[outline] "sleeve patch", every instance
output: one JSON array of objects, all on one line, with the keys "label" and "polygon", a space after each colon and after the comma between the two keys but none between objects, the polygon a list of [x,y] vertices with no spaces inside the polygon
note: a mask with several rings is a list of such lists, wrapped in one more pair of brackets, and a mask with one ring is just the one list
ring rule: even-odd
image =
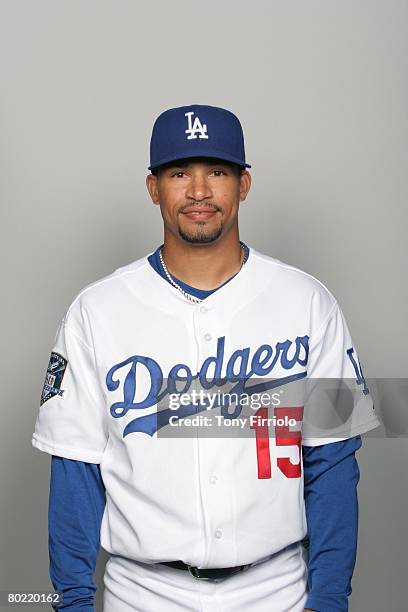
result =
[{"label": "sleeve patch", "polygon": [[50,359],[48,365],[43,388],[42,390],[40,404],[41,405],[52,397],[58,395],[62,396],[64,391],[61,388],[62,381],[65,373],[68,362],[69,361],[57,352],[51,352]]}]

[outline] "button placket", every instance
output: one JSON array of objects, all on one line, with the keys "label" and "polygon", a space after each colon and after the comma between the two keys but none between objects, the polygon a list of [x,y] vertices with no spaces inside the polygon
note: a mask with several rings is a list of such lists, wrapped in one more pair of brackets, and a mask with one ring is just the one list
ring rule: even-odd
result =
[{"label": "button placket", "polygon": [[[229,542],[230,527],[233,523],[233,513],[231,505],[230,487],[225,485],[223,474],[224,467],[229,468],[228,461],[224,466],[225,460],[224,453],[225,441],[217,437],[217,432],[213,431],[214,437],[197,436],[198,454],[200,459],[197,465],[200,476],[199,480],[202,500],[201,513],[207,535],[206,552],[204,563],[212,565],[222,562],[228,565],[234,565],[234,559]],[[194,310],[194,332],[196,336],[197,363],[199,369],[205,360],[216,355],[217,347],[217,337],[224,335],[219,331],[224,327],[213,309],[201,304]],[[208,381],[213,377],[211,368],[207,370]],[[214,456],[222,458],[220,466],[214,460]],[[216,468],[220,467],[221,472]],[[207,389],[210,394],[211,389]]]}]

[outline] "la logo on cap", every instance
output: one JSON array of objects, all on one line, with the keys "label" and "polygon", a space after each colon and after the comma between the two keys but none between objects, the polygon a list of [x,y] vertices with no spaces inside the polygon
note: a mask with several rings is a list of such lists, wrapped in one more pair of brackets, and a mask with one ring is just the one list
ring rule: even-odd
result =
[{"label": "la logo on cap", "polygon": [[196,138],[208,139],[207,130],[207,125],[202,123],[197,115],[194,119],[194,123],[192,123],[192,115],[194,115],[194,111],[191,111],[184,114],[188,119],[188,129],[185,130],[185,133],[188,134],[187,139],[198,139]]}]

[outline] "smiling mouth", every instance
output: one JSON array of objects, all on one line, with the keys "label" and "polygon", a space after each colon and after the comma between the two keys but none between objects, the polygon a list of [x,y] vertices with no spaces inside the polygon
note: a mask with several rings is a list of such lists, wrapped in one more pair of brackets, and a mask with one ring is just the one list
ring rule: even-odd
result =
[{"label": "smiling mouth", "polygon": [[213,208],[200,208],[192,209],[194,208],[181,212],[184,216],[191,220],[205,220],[213,218],[219,211]]}]

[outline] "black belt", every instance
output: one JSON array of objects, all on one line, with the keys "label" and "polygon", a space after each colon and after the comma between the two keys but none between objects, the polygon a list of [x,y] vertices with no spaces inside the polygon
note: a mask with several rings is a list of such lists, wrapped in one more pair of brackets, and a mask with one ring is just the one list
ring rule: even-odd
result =
[{"label": "black belt", "polygon": [[198,568],[187,564],[182,561],[171,561],[167,562],[162,562],[162,564],[173,568],[188,571],[193,577],[198,579],[214,581],[216,582],[221,581],[235,574],[246,570],[251,564],[244,565],[226,568]]}]

